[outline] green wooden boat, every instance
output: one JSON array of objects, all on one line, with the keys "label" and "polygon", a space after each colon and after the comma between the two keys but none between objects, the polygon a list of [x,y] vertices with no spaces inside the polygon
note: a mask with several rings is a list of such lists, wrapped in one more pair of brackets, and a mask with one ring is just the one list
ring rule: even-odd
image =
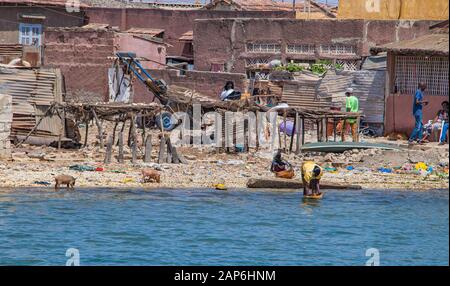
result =
[{"label": "green wooden boat", "polygon": [[315,152],[336,153],[340,153],[344,152],[348,150],[357,149],[370,149],[393,150],[400,150],[400,147],[394,145],[386,144],[380,144],[363,142],[359,143],[355,142],[319,142],[317,143],[312,143],[306,144],[301,147],[301,152]]}]

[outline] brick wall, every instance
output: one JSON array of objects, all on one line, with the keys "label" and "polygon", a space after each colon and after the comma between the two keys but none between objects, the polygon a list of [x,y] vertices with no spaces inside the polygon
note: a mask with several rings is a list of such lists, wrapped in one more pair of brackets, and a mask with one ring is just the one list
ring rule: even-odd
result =
[{"label": "brick wall", "polygon": [[126,8],[121,9],[115,8],[91,7],[87,9],[87,14],[90,23],[105,23],[118,27],[124,31],[133,27],[165,29],[164,41],[171,45],[167,51],[169,56],[182,56],[185,43],[178,41],[182,34],[193,30],[195,19],[202,19],[227,18],[295,18],[295,12],[291,11],[221,11],[199,10],[181,10],[159,9],[148,9]]},{"label": "brick wall", "polygon": [[[248,81],[245,74],[229,73],[217,73],[193,71],[187,71],[185,75],[180,75],[180,72],[176,70],[149,70],[150,74],[155,78],[165,80],[168,85],[176,85],[188,88],[215,99],[218,99],[221,92],[227,80],[228,81],[234,81],[236,90],[243,92],[247,91],[248,86]],[[135,85],[135,94],[134,98],[135,102],[152,102],[153,96],[150,92],[146,90],[145,86],[138,81]]]},{"label": "brick wall", "polygon": [[[320,58],[340,59],[345,60],[356,60],[368,55],[371,46],[379,45],[414,38],[429,33],[429,26],[436,22],[430,21],[399,21],[391,20],[387,21],[377,20],[312,20],[290,19],[200,19],[195,21],[194,30],[194,58],[196,70],[210,71],[212,64],[220,64],[226,67],[225,71],[241,73],[245,71],[245,63],[247,59],[260,58],[279,59],[286,62],[291,59],[306,60]],[[246,47],[248,43],[262,43],[260,42],[281,45],[281,50],[277,53],[255,53],[247,51]],[[320,45],[349,45],[353,47],[355,52],[353,55],[342,54],[332,55],[321,54]],[[302,45],[300,44],[314,45],[316,51],[311,54],[287,54],[287,45]]]},{"label": "brick wall", "polygon": [[10,136],[12,117],[12,98],[8,95],[4,95],[0,94],[0,159],[7,159],[11,157],[10,141],[9,136]]},{"label": "brick wall", "polygon": [[112,61],[107,59],[115,54],[115,31],[104,29],[86,29],[82,28],[74,29],[54,28],[56,29],[48,29],[45,34],[44,62],[44,66],[60,68],[65,80],[67,94],[66,101],[100,102],[108,99],[108,68],[112,65]]}]

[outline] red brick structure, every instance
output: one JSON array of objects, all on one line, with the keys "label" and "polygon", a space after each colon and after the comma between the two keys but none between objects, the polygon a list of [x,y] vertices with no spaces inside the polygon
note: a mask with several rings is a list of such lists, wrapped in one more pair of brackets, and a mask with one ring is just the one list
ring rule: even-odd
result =
[{"label": "red brick structure", "polygon": [[123,31],[133,28],[146,28],[161,29],[165,30],[164,37],[164,41],[170,45],[167,51],[168,56],[181,56],[184,54],[185,42],[179,40],[185,33],[193,30],[195,19],[202,19],[229,18],[295,18],[295,11],[214,11],[194,9],[195,10],[155,9],[120,8],[91,7],[87,9],[87,14],[90,23],[107,23],[113,26],[117,26]]},{"label": "red brick structure", "polygon": [[274,59],[278,59],[284,62],[292,61],[307,62],[322,59],[337,60],[348,65],[358,65],[358,61],[369,54],[369,46],[409,39],[429,33],[428,28],[433,21],[379,21],[357,20],[310,20],[288,19],[200,19],[195,21],[194,32],[194,41],[195,69],[203,71],[217,70],[220,65],[222,71],[244,73],[247,65],[267,62]]}]

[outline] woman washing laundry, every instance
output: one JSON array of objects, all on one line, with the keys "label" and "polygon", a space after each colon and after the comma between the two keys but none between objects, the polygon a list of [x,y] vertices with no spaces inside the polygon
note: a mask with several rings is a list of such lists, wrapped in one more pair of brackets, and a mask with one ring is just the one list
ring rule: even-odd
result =
[{"label": "woman washing laundry", "polygon": [[304,197],[308,197],[312,196],[320,198],[322,194],[320,191],[320,180],[323,174],[323,170],[319,165],[314,162],[310,161],[305,161],[302,166],[302,178],[304,190]]},{"label": "woman washing laundry", "polygon": [[281,150],[278,150],[273,159],[271,167],[271,172],[275,173],[275,176],[280,178],[291,179],[295,176],[295,173],[293,169],[291,164],[285,160],[282,159],[281,154]]}]

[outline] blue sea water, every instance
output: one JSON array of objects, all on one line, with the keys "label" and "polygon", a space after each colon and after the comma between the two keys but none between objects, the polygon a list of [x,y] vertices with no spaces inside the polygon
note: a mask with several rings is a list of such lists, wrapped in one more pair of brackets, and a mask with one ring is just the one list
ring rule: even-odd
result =
[{"label": "blue sea water", "polygon": [[327,191],[323,200],[314,202],[303,202],[299,192],[187,190],[110,190],[102,189],[69,191],[33,190],[0,191],[0,265],[66,265],[66,249],[73,248],[79,250],[80,265],[365,265],[367,248],[378,248],[381,265],[449,265],[449,191],[414,192],[400,191]]}]

